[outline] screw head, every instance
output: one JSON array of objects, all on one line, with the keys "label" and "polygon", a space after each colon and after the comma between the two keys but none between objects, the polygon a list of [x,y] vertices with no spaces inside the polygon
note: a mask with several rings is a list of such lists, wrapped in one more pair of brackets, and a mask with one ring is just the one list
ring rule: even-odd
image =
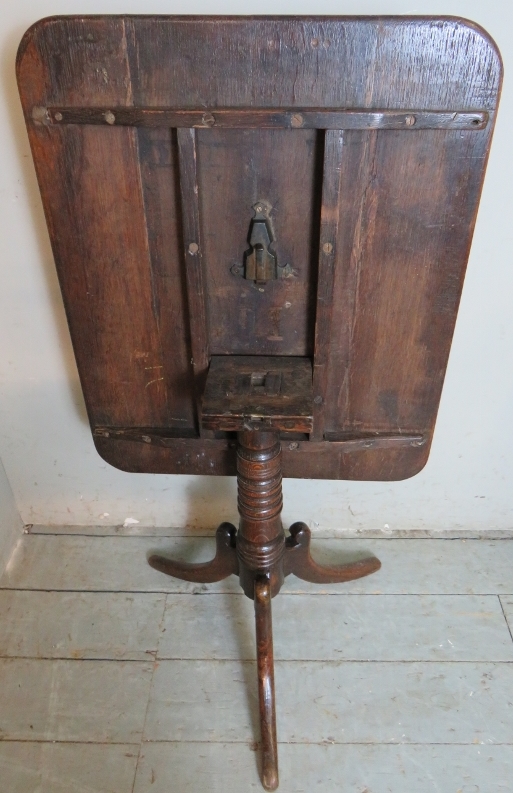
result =
[{"label": "screw head", "polygon": [[323,244],[322,249],[325,254],[329,254],[332,253],[333,249],[333,245],[331,243],[327,242]]},{"label": "screw head", "polygon": [[314,401],[314,403],[318,405],[322,404],[323,400],[322,396],[318,395],[320,396],[316,396],[313,401]]},{"label": "screw head", "polygon": [[215,117],[210,113],[204,113],[202,117],[202,124],[206,125],[207,126],[211,126],[216,123],[215,122]]},{"label": "screw head", "polygon": [[188,252],[192,255],[196,255],[199,250],[199,246],[197,243],[193,242],[191,243],[190,243],[188,247]]},{"label": "screw head", "polygon": [[115,115],[109,110],[105,112],[104,116],[105,120],[108,124],[113,125],[115,122]]},{"label": "screw head", "polygon": [[405,122],[407,126],[414,126],[416,122],[416,120],[415,116],[411,115],[407,115],[405,119]]},{"label": "screw head", "polygon": [[59,122],[62,121],[63,117],[62,112],[61,114],[58,110],[54,115],[54,119]]},{"label": "screw head", "polygon": [[291,120],[291,126],[294,128],[299,128],[303,126],[304,120],[303,116],[300,113],[296,113],[292,115]]}]

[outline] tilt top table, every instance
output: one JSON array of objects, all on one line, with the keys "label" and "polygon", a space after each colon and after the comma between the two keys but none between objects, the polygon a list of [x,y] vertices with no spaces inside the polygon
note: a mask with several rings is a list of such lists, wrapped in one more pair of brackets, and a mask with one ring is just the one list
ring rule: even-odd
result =
[{"label": "tilt top table", "polygon": [[358,480],[400,480],[418,473],[427,461],[468,257],[501,84],[501,61],[494,43],[478,25],[455,18],[379,17],[349,18],[100,16],[48,18],[27,31],[18,52],[18,81],[51,240],[96,450],[110,464],[129,472],[237,475],[240,526],[220,525],[214,561],[187,565],[156,554],[148,562],[159,571],[190,581],[212,582],[237,573],[245,594],[255,601],[263,786],[270,791],[278,786],[272,639],[271,600],[288,574],[319,583],[349,580],[372,573],[381,566],[374,557],[343,565],[319,566],[310,555],[310,533],[305,523],[295,523],[286,538],[281,522],[282,476]]}]

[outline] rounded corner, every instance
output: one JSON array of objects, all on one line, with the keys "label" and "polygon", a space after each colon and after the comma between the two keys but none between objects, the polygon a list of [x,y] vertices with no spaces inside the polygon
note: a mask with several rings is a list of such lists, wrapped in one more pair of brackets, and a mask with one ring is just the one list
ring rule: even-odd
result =
[{"label": "rounded corner", "polygon": [[29,45],[33,43],[34,39],[41,28],[45,27],[61,17],[54,15],[52,16],[44,17],[31,24],[22,37],[18,46],[16,57],[16,72],[18,76],[22,63],[22,62]]},{"label": "rounded corner", "polygon": [[463,17],[450,17],[454,20],[456,20],[463,26],[473,30],[480,38],[486,42],[498,60],[499,73],[501,81],[504,73],[504,65],[501,52],[493,36],[482,26],[478,23],[470,19]]},{"label": "rounded corner", "polygon": [[127,473],[136,473],[137,471],[130,467],[120,465],[118,456],[113,457],[109,455],[110,447],[108,443],[104,444],[102,442],[102,438],[93,435],[93,441],[96,451],[102,460],[117,470]]},{"label": "rounded corner", "polygon": [[423,450],[424,453],[419,459],[412,467],[405,476],[399,478],[394,481],[406,481],[412,479],[423,471],[429,461],[431,442]]}]

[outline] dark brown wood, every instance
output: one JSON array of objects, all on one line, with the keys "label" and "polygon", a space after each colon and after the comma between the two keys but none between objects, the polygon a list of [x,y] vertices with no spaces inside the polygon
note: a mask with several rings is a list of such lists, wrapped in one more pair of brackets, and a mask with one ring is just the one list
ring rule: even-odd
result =
[{"label": "dark brown wood", "polygon": [[240,582],[245,594],[252,599],[254,595],[255,577],[261,573],[269,576],[272,595],[277,595],[283,582],[283,567],[282,562],[285,549],[285,536],[281,520],[281,513],[283,504],[282,487],[281,448],[278,432],[247,430],[238,433],[237,462],[238,506],[240,518],[237,546]]},{"label": "dark brown wood", "polygon": [[199,204],[199,194],[197,174],[197,158],[196,135],[194,129],[177,129],[181,200],[181,211],[183,227],[183,239],[192,357],[191,363],[195,374],[197,417],[200,434],[203,435],[199,414],[199,407],[209,363],[208,334],[206,310],[206,293],[203,260],[203,248],[201,234]]},{"label": "dark brown wood", "polygon": [[333,298],[333,289],[338,237],[338,228],[340,221],[340,204],[342,162],[344,141],[343,132],[339,130],[325,132],[323,173],[318,270],[313,381],[314,426],[311,439],[315,441],[323,440],[324,431],[324,419],[330,343],[332,332]]},{"label": "dark brown wood", "polygon": [[258,576],[255,580],[254,599],[256,634],[257,658],[258,692],[261,733],[262,781],[265,790],[274,791],[279,785],[278,760],[274,674],[274,658],[273,647],[271,586],[268,576]]},{"label": "dark brown wood", "polygon": [[[502,81],[500,56],[488,36],[474,24],[454,18],[310,18],[82,17],[49,18],[36,24],[25,36],[18,53],[18,80],[91,426],[129,429],[160,441],[123,442],[120,435],[95,439],[98,450],[110,462],[127,470],[205,473],[204,438],[198,438],[203,386],[209,355],[313,356],[317,317],[316,379],[318,402],[312,445],[283,455],[286,476],[392,480],[414,475],[427,461]],[[329,219],[337,233],[334,244],[331,294],[318,263],[324,131],[332,125],[345,128],[337,216]],[[259,287],[240,276],[253,207],[257,201],[268,201],[278,263],[288,266],[287,275]],[[234,456],[223,438],[213,438],[211,473],[226,475],[234,472]],[[332,303],[330,332],[322,336],[324,291]],[[358,440],[376,434],[384,441],[363,454]],[[423,447],[412,446],[395,436],[423,437]],[[338,447],[327,441],[355,438],[357,445]],[[168,127],[198,123],[196,131]]]},{"label": "dark brown wood", "polygon": [[376,557],[370,556],[357,561],[338,565],[319,565],[310,555],[311,532],[307,525],[298,521],[290,527],[290,534],[286,542],[286,553],[284,559],[284,575],[294,574],[301,579],[313,583],[326,584],[354,580],[376,572],[381,568],[381,563]]},{"label": "dark brown wood", "polygon": [[281,520],[282,492],[281,444],[278,432],[249,429],[238,433],[237,456],[238,507],[240,518],[238,534],[231,524],[225,523],[218,528],[216,536],[217,551],[214,559],[208,563],[192,564],[168,559],[160,555],[151,555],[149,565],[161,572],[183,580],[207,583],[217,581],[233,573],[238,573],[241,586],[248,597],[254,599],[256,627],[257,662],[262,760],[262,783],[266,790],[275,790],[278,786],[278,756],[277,747],[271,600],[279,591],[286,575],[293,574],[304,580],[316,583],[329,583],[352,580],[376,572],[381,566],[379,560],[372,556],[361,560],[340,565],[321,566],[313,560],[310,554],[311,533],[304,523],[296,523],[291,527],[290,536],[286,539]]},{"label": "dark brown wood", "polygon": [[179,185],[178,152],[176,131],[161,128],[157,129],[137,129],[137,138],[143,196],[148,235],[152,303],[151,309],[156,321],[162,366],[161,370],[149,368],[148,389],[155,388],[156,384],[150,382],[156,378],[165,377],[159,384],[163,389],[168,407],[167,427],[178,437],[197,436],[197,420],[195,407],[194,372],[191,365],[192,353],[188,314],[186,276],[183,264],[183,237],[180,212],[181,200]]},{"label": "dark brown wood", "polygon": [[469,112],[405,111],[381,110],[369,111],[338,110],[326,111],[321,109],[299,108],[288,110],[243,108],[183,109],[117,107],[109,108],[75,107],[59,107],[43,108],[37,107],[34,112],[37,120],[43,123],[68,124],[85,124],[163,127],[172,128],[218,128],[266,129],[273,128],[342,130],[347,129],[401,129],[412,131],[423,129],[467,129],[476,131],[485,127],[488,122],[488,113],[477,110]]},{"label": "dark brown wood", "polygon": [[212,430],[237,431],[248,429],[268,429],[302,433],[309,433],[312,427],[312,368],[310,359],[255,356],[212,356],[202,407],[202,425]]},{"label": "dark brown wood", "polygon": [[[319,133],[314,130],[238,130],[202,129],[197,131],[202,221],[207,275],[210,349],[212,355],[312,356],[313,348],[313,305],[315,297],[315,262],[311,252],[317,248],[319,191],[318,159],[322,152]],[[246,280],[241,274],[245,253],[249,247],[248,232],[256,203],[265,200],[274,236],[273,247],[279,263],[289,267],[286,276],[262,285]]]},{"label": "dark brown wood", "polygon": [[238,573],[238,564],[235,546],[236,528],[230,523],[224,522],[218,528],[216,534],[216,555],[212,561],[203,563],[190,563],[180,562],[155,554],[149,557],[148,562],[153,568],[168,575],[196,583],[213,583],[224,579],[230,575]]},{"label": "dark brown wood", "polygon": [[295,523],[286,539],[281,520],[282,476],[390,481],[417,474],[428,457],[494,124],[502,77],[500,55],[485,31],[461,19],[408,17],[300,18],[82,16],[44,19],[28,31],[19,48],[17,67],[22,102],[95,445],[102,457],[120,469],[136,472],[237,475],[240,529],[223,523],[216,534],[216,557],[209,563],[186,564],[155,555],[148,560],[155,569],[176,577],[205,584],[235,573],[255,608],[264,787],[272,791],[278,784],[271,603],[289,573],[319,584],[356,579],[380,569],[374,556],[341,565],[319,565],[310,554],[311,533],[305,523]]},{"label": "dark brown wood", "polygon": [[[425,464],[429,451],[430,438],[417,434],[376,434],[371,436],[365,433],[360,437],[350,437],[346,440],[316,443],[290,438],[282,439],[284,476],[288,478],[333,479],[367,479],[390,481],[411,476],[413,471],[420,471]],[[122,470],[134,473],[142,472],[172,474],[188,472],[193,466],[196,473],[206,475],[236,475],[236,443],[231,439],[204,440],[200,442],[193,438],[169,437],[154,433],[148,434],[151,430],[101,428],[93,437],[97,451],[104,459]]]}]

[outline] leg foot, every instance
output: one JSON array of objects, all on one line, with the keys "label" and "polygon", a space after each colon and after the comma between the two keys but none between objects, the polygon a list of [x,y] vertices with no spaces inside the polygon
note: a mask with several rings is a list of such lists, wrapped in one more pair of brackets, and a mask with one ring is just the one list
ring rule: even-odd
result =
[{"label": "leg foot", "polygon": [[199,583],[210,583],[222,580],[230,575],[238,573],[238,562],[236,552],[236,529],[232,524],[225,522],[218,527],[216,534],[216,553],[214,559],[209,562],[193,564],[168,559],[159,555],[152,555],[148,561],[151,567],[173,577],[183,580]]},{"label": "leg foot", "polygon": [[271,600],[271,585],[268,577],[261,575],[255,581],[254,603],[255,611],[257,656],[259,708],[260,712],[262,756],[262,782],[265,789],[273,792],[279,785],[276,725],[272,623]]},{"label": "leg foot", "polygon": [[301,579],[313,583],[333,583],[353,580],[370,574],[380,569],[382,563],[375,557],[371,556],[358,561],[336,566],[320,565],[314,561],[310,554],[311,531],[306,524],[299,522],[292,525],[290,529],[290,536],[287,540],[284,561],[284,574],[288,575],[292,573]]}]

